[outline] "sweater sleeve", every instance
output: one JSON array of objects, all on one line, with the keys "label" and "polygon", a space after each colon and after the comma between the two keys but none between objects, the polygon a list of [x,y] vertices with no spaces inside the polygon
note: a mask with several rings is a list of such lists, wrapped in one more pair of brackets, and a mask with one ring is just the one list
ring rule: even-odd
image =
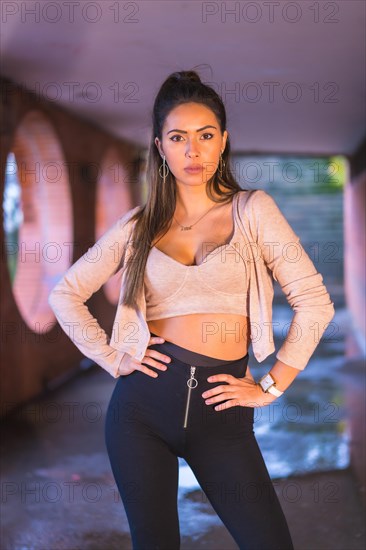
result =
[{"label": "sweater sleeve", "polygon": [[272,197],[263,190],[257,190],[254,194],[253,207],[258,243],[264,262],[272,272],[274,278],[279,284],[294,312],[288,332],[276,356],[281,362],[303,371],[314,352],[322,336],[335,313],[334,305],[324,284],[322,275],[317,271],[313,263],[301,244],[299,237],[294,231]]},{"label": "sweater sleeve", "polygon": [[116,379],[119,375],[119,367],[123,361],[129,359],[128,354],[115,349],[109,345],[110,339],[97,321],[91,314],[85,303],[93,293],[97,292],[106,281],[122,267],[128,232],[125,224],[139,206],[126,213],[115,222],[66,272],[52,289],[48,297],[48,302],[54,313],[62,329],[84,355],[94,361]]}]

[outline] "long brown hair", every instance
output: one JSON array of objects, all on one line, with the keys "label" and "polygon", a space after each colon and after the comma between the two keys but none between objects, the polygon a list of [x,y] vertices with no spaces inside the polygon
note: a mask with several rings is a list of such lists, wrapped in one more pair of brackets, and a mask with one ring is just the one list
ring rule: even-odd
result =
[{"label": "long brown hair", "polygon": [[[211,109],[217,118],[222,135],[226,128],[226,113],[224,105],[220,97],[212,87],[203,83],[196,71],[181,71],[172,73],[163,83],[155,99],[152,115],[153,129],[149,148],[146,171],[146,179],[148,186],[148,195],[146,203],[140,210],[131,217],[129,221],[136,221],[130,238],[132,245],[131,254],[127,261],[125,275],[126,279],[123,297],[121,303],[129,307],[136,308],[136,298],[143,289],[145,268],[149,252],[155,237],[168,230],[176,208],[176,183],[175,178],[170,171],[164,181],[159,174],[159,168],[162,162],[161,157],[155,143],[155,136],[162,140],[162,129],[165,120],[171,110],[182,104],[190,102],[200,103]],[[228,136],[222,156],[224,162],[222,176],[218,169],[213,176],[207,181],[206,190],[208,195],[214,202],[223,203],[229,201],[233,195],[243,189],[236,181],[229,167],[230,153],[230,145]],[[223,192],[218,184],[225,187],[228,191]]]}]

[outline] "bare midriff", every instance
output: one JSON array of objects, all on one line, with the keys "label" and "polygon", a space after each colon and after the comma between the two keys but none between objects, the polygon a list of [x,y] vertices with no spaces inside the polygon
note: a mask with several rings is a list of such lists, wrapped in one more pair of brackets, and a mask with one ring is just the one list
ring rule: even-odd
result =
[{"label": "bare midriff", "polygon": [[147,322],[150,332],[162,337],[166,340],[174,343],[191,351],[219,359],[229,361],[239,359],[247,354],[250,335],[249,317],[235,314],[224,314],[200,313],[179,316],[162,319],[152,320]]}]

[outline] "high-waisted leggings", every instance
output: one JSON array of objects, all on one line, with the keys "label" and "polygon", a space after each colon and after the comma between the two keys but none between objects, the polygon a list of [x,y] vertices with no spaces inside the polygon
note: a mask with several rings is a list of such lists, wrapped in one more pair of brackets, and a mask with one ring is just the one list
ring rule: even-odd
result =
[{"label": "high-waisted leggings", "polygon": [[178,550],[180,546],[180,535],[177,498],[178,492],[178,457],[182,457],[190,467],[205,495],[241,550],[294,550],[289,529],[254,434],[254,408],[237,405],[220,411],[213,410],[216,404],[206,405],[201,393],[225,382],[210,383],[206,380],[210,375],[226,373],[238,378],[245,377],[249,355],[236,360],[224,361],[190,351],[166,340],[161,344],[153,344],[148,346],[172,358],[165,372],[149,365],[159,376],[154,378],[138,370],[118,378],[108,406],[105,423],[105,441],[114,478],[125,509],[134,550]]}]

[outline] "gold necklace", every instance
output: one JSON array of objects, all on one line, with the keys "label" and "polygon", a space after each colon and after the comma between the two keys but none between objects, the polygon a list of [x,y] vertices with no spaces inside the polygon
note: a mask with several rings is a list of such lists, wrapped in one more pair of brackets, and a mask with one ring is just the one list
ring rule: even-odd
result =
[{"label": "gold necklace", "polygon": [[214,208],[218,205],[216,204],[210,208],[205,214],[198,219],[195,223],[188,226],[184,226],[179,223],[173,215],[173,217],[178,224],[179,225],[181,226],[181,231],[184,231],[191,230],[194,225],[196,224],[206,215]]}]

